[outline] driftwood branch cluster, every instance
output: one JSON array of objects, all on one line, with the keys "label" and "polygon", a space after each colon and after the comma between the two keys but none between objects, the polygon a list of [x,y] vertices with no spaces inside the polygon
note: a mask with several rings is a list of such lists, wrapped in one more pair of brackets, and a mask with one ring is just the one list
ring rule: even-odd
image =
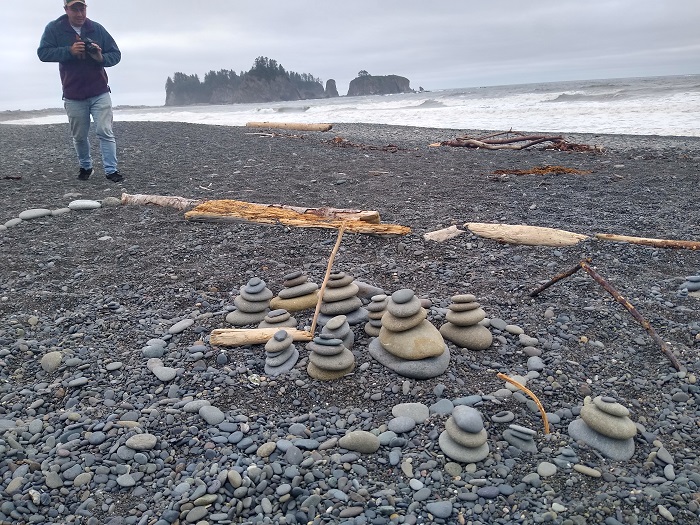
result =
[{"label": "driftwood branch cluster", "polygon": [[615,301],[622,305],[632,316],[648,333],[652,338],[660,347],[663,354],[669,359],[676,370],[681,371],[681,365],[666,343],[657,333],[646,319],[637,311],[633,305],[599,274],[590,265],[591,261],[589,259],[580,262],[573,268],[554,277],[530,293],[530,297],[535,297],[548,288],[557,282],[570,276],[582,269],[587,273],[610,294],[611,294]]},{"label": "driftwood branch cluster", "polygon": [[377,146],[362,144],[353,143],[344,139],[341,137],[334,137],[333,139],[322,141],[325,143],[335,147],[352,148],[356,148],[364,150],[371,150],[388,152],[392,153],[403,150],[396,145],[390,144],[383,146]]},{"label": "driftwood branch cluster", "polygon": [[495,170],[491,173],[498,175],[537,175],[560,174],[590,174],[592,171],[575,169],[573,168],[569,168],[557,165],[552,166],[548,165],[544,165],[542,166],[538,166],[525,170],[505,169]]},{"label": "driftwood branch cluster", "polygon": [[461,136],[454,139],[431,144],[431,146],[441,146],[462,147],[478,149],[497,150],[507,149],[510,150],[521,150],[526,149],[538,144],[548,143],[544,149],[564,151],[585,151],[602,152],[601,147],[571,143],[567,141],[561,136],[535,135],[529,135],[519,132],[510,130],[508,131],[495,133],[490,135],[475,137],[467,136]]}]

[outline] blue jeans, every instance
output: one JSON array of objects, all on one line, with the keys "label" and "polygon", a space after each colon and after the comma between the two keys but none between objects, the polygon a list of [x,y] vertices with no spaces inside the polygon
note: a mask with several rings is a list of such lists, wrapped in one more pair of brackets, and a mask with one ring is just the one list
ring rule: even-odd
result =
[{"label": "blue jeans", "polygon": [[64,105],[68,118],[73,142],[78,158],[80,167],[86,169],[92,168],[92,161],[88,136],[91,115],[95,125],[95,131],[99,140],[105,174],[110,174],[118,171],[117,165],[116,142],[112,129],[113,117],[112,105],[110,93],[109,92],[83,100],[74,100],[64,99]]}]

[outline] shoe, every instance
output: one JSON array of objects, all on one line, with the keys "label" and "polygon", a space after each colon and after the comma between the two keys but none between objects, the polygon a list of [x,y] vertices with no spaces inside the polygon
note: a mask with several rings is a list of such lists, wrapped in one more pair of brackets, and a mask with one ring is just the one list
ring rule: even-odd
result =
[{"label": "shoe", "polygon": [[94,169],[92,168],[86,169],[81,167],[78,175],[78,179],[81,180],[88,180],[93,173],[94,173]]},{"label": "shoe", "polygon": [[120,182],[124,180],[124,177],[117,171],[109,174],[105,174],[107,179],[116,183]]}]

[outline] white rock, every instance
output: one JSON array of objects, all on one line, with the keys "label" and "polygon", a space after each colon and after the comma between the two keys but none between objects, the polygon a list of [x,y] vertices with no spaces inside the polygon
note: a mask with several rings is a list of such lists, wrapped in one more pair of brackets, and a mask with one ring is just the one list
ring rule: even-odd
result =
[{"label": "white rock", "polygon": [[103,205],[98,201],[85,199],[79,199],[70,202],[68,206],[71,210],[90,210],[99,208]]}]

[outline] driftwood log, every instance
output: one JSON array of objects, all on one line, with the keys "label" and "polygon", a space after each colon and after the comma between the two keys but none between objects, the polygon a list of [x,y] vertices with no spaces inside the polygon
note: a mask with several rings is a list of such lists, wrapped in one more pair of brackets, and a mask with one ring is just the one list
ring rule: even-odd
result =
[{"label": "driftwood log", "polygon": [[322,123],[323,124],[303,123],[275,122],[249,122],[245,124],[247,127],[264,128],[287,129],[306,131],[319,131],[324,132],[332,129],[332,124]]},{"label": "driftwood log", "polygon": [[651,337],[660,347],[663,354],[669,359],[676,370],[681,371],[681,365],[670,349],[667,344],[658,334],[647,320],[636,310],[634,306],[611,285],[599,274],[597,273],[591,265],[591,259],[580,261],[575,267],[554,277],[547,282],[531,292],[529,295],[535,297],[548,288],[557,282],[572,275],[582,269],[587,273],[611,295],[620,304],[629,312],[632,316],[647,332]]},{"label": "driftwood log", "polygon": [[[265,344],[280,329],[276,328],[259,328],[257,329],[216,329],[211,332],[210,337],[210,344],[216,346],[241,346],[259,344]],[[310,332],[291,328],[283,328],[292,337],[294,341],[311,341],[314,335]]]},{"label": "driftwood log", "polygon": [[599,233],[595,235],[595,239],[619,242],[623,242],[650,246],[659,248],[700,250],[700,241],[677,240],[652,238],[636,237],[612,234],[605,234]]},{"label": "driftwood log", "polygon": [[555,149],[565,151],[592,151],[601,152],[601,147],[584,145],[570,143],[560,136],[534,135],[527,135],[520,132],[510,130],[480,137],[463,136],[450,140],[430,144],[431,147],[445,146],[474,148],[492,150],[499,150],[503,149],[516,150],[522,150],[541,143],[550,143],[547,149]]},{"label": "driftwood log", "polygon": [[342,210],[330,208],[295,208],[287,206],[259,204],[233,200],[213,200],[203,202],[184,214],[187,220],[205,222],[234,222],[243,221],[267,224],[279,224],[296,227],[312,227],[338,229],[344,225],[347,232],[381,235],[404,235],[410,232],[410,228],[405,226],[379,223],[379,216],[377,212],[365,212],[358,210]]},{"label": "driftwood log", "polygon": [[588,236],[563,230],[550,228],[524,225],[517,225],[486,223],[466,223],[464,226],[474,233],[479,236],[496,240],[502,242],[513,244],[549,246],[556,247],[573,245],[590,238]]}]

